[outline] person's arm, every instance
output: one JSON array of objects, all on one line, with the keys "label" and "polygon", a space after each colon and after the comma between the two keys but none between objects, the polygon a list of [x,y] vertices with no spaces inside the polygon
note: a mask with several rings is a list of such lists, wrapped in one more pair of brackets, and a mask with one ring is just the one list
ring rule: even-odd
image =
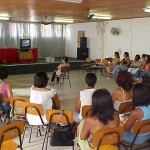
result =
[{"label": "person's arm", "polygon": [[117,89],[112,93],[112,99],[114,103],[118,98],[119,93]]},{"label": "person's arm", "polygon": [[77,96],[76,100],[75,109],[77,113],[80,113],[81,102],[80,99],[80,92]]},{"label": "person's arm", "polygon": [[139,114],[137,110],[135,110],[137,109],[133,110],[128,118],[128,120],[126,116],[127,121],[124,126],[124,128],[126,132],[131,130],[131,129],[136,121],[137,120],[139,119],[138,113]]},{"label": "person's arm", "polygon": [[8,97],[13,96],[12,89],[11,85],[8,83],[7,82],[6,88]]},{"label": "person's arm", "polygon": [[80,136],[81,141],[82,140],[86,140],[87,139],[90,132],[90,127],[91,125],[89,121],[89,118],[86,118],[84,122],[82,130]]},{"label": "person's arm", "polygon": [[59,70],[61,70],[62,64],[59,64],[57,68]]}]

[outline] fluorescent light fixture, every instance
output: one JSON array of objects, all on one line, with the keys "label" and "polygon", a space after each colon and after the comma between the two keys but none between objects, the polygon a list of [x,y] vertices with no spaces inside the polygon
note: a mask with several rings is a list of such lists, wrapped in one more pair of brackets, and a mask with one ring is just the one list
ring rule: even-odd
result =
[{"label": "fluorescent light fixture", "polygon": [[84,1],[82,0],[55,0],[58,1],[64,2],[75,3],[82,3]]},{"label": "fluorescent light fixture", "polygon": [[1,16],[0,15],[0,20],[9,20],[9,17]]},{"label": "fluorescent light fixture", "polygon": [[54,19],[54,22],[63,23],[73,23],[74,21],[75,20],[67,19]]},{"label": "fluorescent light fixture", "polygon": [[96,19],[103,19],[107,20],[111,19],[111,16],[99,16],[95,15],[91,18]]},{"label": "fluorescent light fixture", "polygon": [[150,13],[150,8],[143,8],[144,12]]}]

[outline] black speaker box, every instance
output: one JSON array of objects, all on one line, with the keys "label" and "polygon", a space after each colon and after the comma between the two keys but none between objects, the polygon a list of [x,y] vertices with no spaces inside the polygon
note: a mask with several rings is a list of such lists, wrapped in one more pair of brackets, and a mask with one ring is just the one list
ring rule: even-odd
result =
[{"label": "black speaker box", "polygon": [[80,37],[80,48],[87,48],[87,37]]},{"label": "black speaker box", "polygon": [[82,60],[86,60],[84,59],[88,58],[88,48],[77,48],[77,59]]}]

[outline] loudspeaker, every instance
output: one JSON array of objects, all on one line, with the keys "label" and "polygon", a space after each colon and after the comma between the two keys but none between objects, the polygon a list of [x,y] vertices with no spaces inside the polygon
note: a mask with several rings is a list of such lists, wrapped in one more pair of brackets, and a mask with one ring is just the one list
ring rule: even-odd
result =
[{"label": "loudspeaker", "polygon": [[77,48],[77,59],[82,60],[86,60],[84,59],[88,58],[88,48]]},{"label": "loudspeaker", "polygon": [[80,37],[80,48],[87,48],[87,37]]}]

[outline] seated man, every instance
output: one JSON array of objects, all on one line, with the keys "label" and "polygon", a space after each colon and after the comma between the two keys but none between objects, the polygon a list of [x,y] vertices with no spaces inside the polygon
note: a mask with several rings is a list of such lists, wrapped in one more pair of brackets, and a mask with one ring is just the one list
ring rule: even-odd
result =
[{"label": "seated man", "polygon": [[94,87],[97,81],[97,78],[95,74],[93,73],[87,73],[87,74],[85,78],[85,85],[86,89],[82,91],[80,91],[80,92],[77,96],[76,100],[75,109],[76,111],[74,115],[74,119],[76,122],[80,122],[81,118],[82,120],[81,110],[82,112],[82,107],[85,105],[92,105],[92,95],[95,90],[95,88]]}]

